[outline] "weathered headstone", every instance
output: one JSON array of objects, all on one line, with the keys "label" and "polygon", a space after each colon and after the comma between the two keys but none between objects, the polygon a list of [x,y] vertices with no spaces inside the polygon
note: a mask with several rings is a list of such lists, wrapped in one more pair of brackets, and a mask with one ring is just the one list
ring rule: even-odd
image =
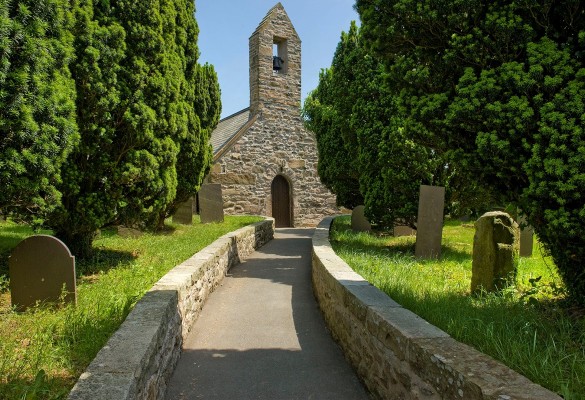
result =
[{"label": "weathered headstone", "polygon": [[504,288],[508,284],[513,282],[516,273],[519,229],[517,223],[506,213],[499,211],[487,212],[474,223],[476,231],[474,236],[472,268],[471,291],[476,292],[482,289],[489,292]]},{"label": "weathered headstone", "polygon": [[200,213],[201,223],[221,222],[224,220],[223,201],[221,184],[203,184],[198,193]]},{"label": "weathered headstone", "polygon": [[395,225],[393,229],[393,236],[395,237],[408,236],[412,236],[416,235],[416,230],[409,226],[400,224],[399,225]]},{"label": "weathered headstone", "polygon": [[126,238],[137,238],[143,235],[143,232],[137,229],[129,227],[123,225],[119,225],[118,227],[117,225],[117,232],[119,236]]},{"label": "weathered headstone", "polygon": [[62,298],[65,302],[76,303],[75,258],[64,243],[57,238],[47,235],[36,235],[27,238],[20,242],[13,251],[9,258],[9,267],[11,300],[17,311],[23,311],[39,302],[46,303],[59,302]]},{"label": "weathered headstone", "polygon": [[519,255],[522,257],[531,257],[533,252],[533,241],[534,231],[533,227],[526,225],[526,220],[523,215],[520,219],[520,223],[522,227],[520,231],[520,240]]},{"label": "weathered headstone", "polygon": [[194,204],[193,198],[190,198],[188,201],[181,203],[172,218],[173,223],[188,225],[192,224]]},{"label": "weathered headstone", "polygon": [[421,258],[439,258],[441,254],[442,233],[444,209],[445,187],[421,185],[420,190],[416,237],[415,256]]},{"label": "weathered headstone", "polygon": [[367,232],[371,231],[371,225],[365,216],[364,212],[365,208],[362,204],[354,208],[352,212],[351,219],[351,226],[352,230],[359,232]]}]

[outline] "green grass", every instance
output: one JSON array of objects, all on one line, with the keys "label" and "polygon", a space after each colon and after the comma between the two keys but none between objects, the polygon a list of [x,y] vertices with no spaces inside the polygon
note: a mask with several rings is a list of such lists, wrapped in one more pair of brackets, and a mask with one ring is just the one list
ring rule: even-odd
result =
[{"label": "green grass", "polygon": [[171,225],[169,230],[162,234],[152,234],[146,233],[138,238],[123,238],[117,235],[114,230],[104,230],[94,243],[95,253],[92,259],[76,263],[76,269],[79,276],[77,286],[78,306],[42,307],[17,314],[11,308],[6,275],[8,254],[22,239],[32,234],[28,228],[9,222],[0,222],[0,282],[3,286],[0,295],[0,399],[64,399],[77,379],[111,335],[118,328],[134,305],[152,285],[171,269],[224,234],[260,220],[260,217],[233,217],[227,216],[223,224],[200,224],[197,219],[193,226]]},{"label": "green grass", "polygon": [[473,225],[447,221],[443,231],[442,257],[439,261],[417,260],[414,256],[415,237],[392,237],[379,234],[355,233],[351,231],[349,218],[343,217],[335,219],[331,237],[332,245],[337,254],[366,279],[389,295],[399,303],[450,334],[453,338],[470,345],[502,362],[532,380],[569,399],[585,399],[585,321],[582,310],[570,308],[564,300],[563,286],[551,259],[544,256],[537,242],[533,257],[520,259],[516,284],[497,294],[470,295],[471,259],[474,230]]}]

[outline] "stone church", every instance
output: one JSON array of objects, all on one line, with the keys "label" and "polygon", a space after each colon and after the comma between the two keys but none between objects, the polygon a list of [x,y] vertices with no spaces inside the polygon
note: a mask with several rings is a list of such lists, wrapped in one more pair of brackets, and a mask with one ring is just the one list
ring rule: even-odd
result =
[{"label": "stone church", "polygon": [[224,212],[228,214],[249,214],[273,216],[277,227],[294,227],[315,226],[324,216],[338,213],[334,195],[321,183],[317,173],[317,149],[314,134],[305,129],[300,112],[301,96],[301,41],[282,4],[279,3],[270,10],[249,39],[250,91],[250,107],[220,121],[211,138],[214,156],[214,164],[206,182],[213,184],[221,184]]}]

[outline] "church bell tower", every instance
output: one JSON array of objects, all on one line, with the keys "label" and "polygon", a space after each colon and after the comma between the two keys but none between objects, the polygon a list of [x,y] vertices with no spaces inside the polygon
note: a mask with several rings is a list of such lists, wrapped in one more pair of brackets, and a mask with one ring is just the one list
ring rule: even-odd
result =
[{"label": "church bell tower", "polygon": [[250,111],[253,116],[261,111],[263,115],[287,113],[293,110],[299,113],[301,98],[301,41],[284,8],[280,2],[270,10],[249,39],[250,85]]}]

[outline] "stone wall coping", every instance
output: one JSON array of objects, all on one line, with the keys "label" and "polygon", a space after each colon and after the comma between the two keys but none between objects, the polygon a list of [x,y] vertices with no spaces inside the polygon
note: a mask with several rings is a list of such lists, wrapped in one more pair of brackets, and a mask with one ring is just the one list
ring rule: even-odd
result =
[{"label": "stone wall coping", "polygon": [[347,358],[371,393],[379,398],[432,399],[531,399],[562,399],[558,395],[536,384],[499,362],[469,346],[455,340],[446,333],[403,307],[351,269],[341,258],[334,254],[329,241],[329,231],[334,217],[326,217],[316,228],[313,238],[312,270],[314,291],[327,324],[334,338],[341,346]]},{"label": "stone wall coping", "polygon": [[110,338],[78,380],[69,395],[68,400],[163,399],[166,388],[180,355],[182,343],[200,312],[207,297],[223,278],[228,269],[274,237],[274,218],[266,218],[265,220],[239,229],[224,235],[165,274],[136,304],[119,328]]}]

